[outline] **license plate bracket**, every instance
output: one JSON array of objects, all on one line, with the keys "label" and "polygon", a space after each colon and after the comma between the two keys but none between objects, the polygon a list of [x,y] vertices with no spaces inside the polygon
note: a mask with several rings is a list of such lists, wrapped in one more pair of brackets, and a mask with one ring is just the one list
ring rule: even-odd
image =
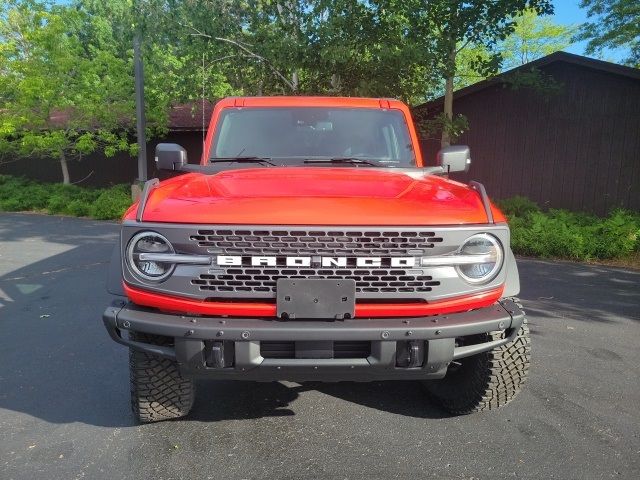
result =
[{"label": "license plate bracket", "polygon": [[353,318],[355,311],[355,280],[349,279],[334,280],[328,279],[278,279],[276,286],[277,308],[277,317],[285,319],[338,319]]}]

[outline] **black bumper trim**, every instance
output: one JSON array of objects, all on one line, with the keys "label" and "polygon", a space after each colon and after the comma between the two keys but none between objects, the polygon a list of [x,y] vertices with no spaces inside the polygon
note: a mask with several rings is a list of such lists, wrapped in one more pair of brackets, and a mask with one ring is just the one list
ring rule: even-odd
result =
[{"label": "black bumper trim", "polygon": [[116,302],[105,310],[103,317],[107,329],[114,328],[174,337],[197,339],[241,341],[254,340],[286,340],[293,341],[316,340],[394,340],[433,339],[465,336],[492,331],[504,330],[520,326],[523,314],[513,301],[506,299],[489,307],[465,312],[430,317],[364,318],[340,321],[282,321],[274,319],[246,318],[197,317],[169,314],[123,302]]},{"label": "black bumper trim", "polygon": [[110,314],[115,313],[108,308],[103,315],[103,319],[106,328],[111,338],[118,343],[131,348],[174,360],[176,359],[176,353],[174,348],[149,344],[131,340],[123,337],[121,329],[117,325],[116,316],[108,316],[107,311]]},{"label": "black bumper trim", "polygon": [[[120,301],[107,308],[103,315],[103,321],[112,339],[128,347],[164,357],[177,360],[184,375],[205,375],[220,378],[237,378],[257,380],[362,380],[391,378],[441,378],[452,360],[474,355],[513,341],[523,321],[524,314],[512,300],[505,299],[489,307],[466,312],[429,317],[358,319],[339,321],[282,321],[274,319],[243,318],[198,317],[170,314]],[[369,358],[339,359],[265,359],[260,354],[260,341],[324,341],[328,340],[353,341],[372,341],[372,350]],[[204,340],[235,342],[235,365],[231,368],[208,368],[204,362]],[[395,366],[396,341],[419,340],[426,342],[427,356],[421,368],[399,368]],[[165,336],[174,338],[175,347],[158,346],[129,340],[122,335],[122,329]],[[468,346],[454,347],[455,338],[484,333],[492,331],[506,331],[503,339]]]}]

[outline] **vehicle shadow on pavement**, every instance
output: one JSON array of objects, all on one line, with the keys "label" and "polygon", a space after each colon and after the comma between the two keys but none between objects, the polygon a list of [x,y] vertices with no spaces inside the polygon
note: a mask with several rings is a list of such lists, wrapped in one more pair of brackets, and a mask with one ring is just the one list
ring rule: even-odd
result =
[{"label": "vehicle shadow on pavement", "polygon": [[301,384],[290,382],[274,382],[262,383],[238,381],[202,381],[197,384],[196,400],[192,411],[187,420],[208,422],[288,416],[295,416],[295,401],[305,392],[316,391],[334,398],[381,411],[409,417],[438,419],[450,416],[431,402],[418,382],[397,381],[364,383],[350,382],[327,383],[321,382],[305,382]]},{"label": "vehicle shadow on pavement", "polygon": [[226,420],[234,420],[253,419],[267,417],[293,416],[295,413],[292,408],[292,403],[300,396],[297,390],[279,382],[260,383],[239,381],[209,381],[197,381],[195,404],[187,420],[210,422]]},{"label": "vehicle shadow on pavement", "polygon": [[319,383],[311,382],[303,384],[302,388],[316,390],[324,394],[373,409],[408,417],[435,419],[447,418],[451,416],[432,402],[423,386],[419,381],[386,381],[382,382],[361,383],[353,382],[327,383]]}]

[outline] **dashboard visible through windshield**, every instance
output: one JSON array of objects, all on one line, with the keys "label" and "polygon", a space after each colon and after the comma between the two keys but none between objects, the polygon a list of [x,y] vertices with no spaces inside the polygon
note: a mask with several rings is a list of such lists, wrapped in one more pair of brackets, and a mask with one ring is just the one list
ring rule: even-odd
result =
[{"label": "dashboard visible through windshield", "polygon": [[239,159],[261,159],[277,165],[291,165],[333,163],[355,163],[366,165],[393,167],[415,167],[415,155],[405,117],[400,110],[388,110],[369,108],[320,107],[274,107],[270,108],[230,108],[222,110],[214,136],[210,158],[211,162]]}]

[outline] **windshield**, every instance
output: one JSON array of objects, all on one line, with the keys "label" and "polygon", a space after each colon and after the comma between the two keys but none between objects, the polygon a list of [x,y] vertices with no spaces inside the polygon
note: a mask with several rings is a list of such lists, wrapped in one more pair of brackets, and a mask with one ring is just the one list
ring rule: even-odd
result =
[{"label": "windshield", "polygon": [[364,108],[316,107],[275,107],[271,108],[230,108],[222,111],[214,137],[210,157],[211,162],[240,157],[255,157],[269,160],[280,165],[294,165],[313,162],[360,160],[362,164],[396,167],[415,167],[415,155],[404,115],[401,111]]}]

